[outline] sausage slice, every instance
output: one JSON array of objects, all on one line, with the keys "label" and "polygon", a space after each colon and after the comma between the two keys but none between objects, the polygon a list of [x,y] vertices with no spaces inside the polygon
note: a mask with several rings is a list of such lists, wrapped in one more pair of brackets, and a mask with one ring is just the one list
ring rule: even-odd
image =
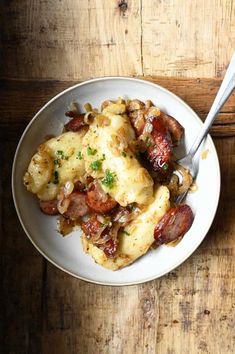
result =
[{"label": "sausage slice", "polygon": [[93,215],[88,221],[82,223],[82,229],[86,237],[90,242],[103,251],[108,258],[112,258],[115,257],[118,245],[118,232],[121,226],[117,223],[115,223],[110,227],[101,223],[97,218],[97,215]]},{"label": "sausage slice", "polygon": [[102,224],[100,221],[99,222],[96,215],[92,215],[86,222],[83,222],[81,226],[82,230],[85,234],[88,240],[96,239],[97,238],[97,234],[99,234],[103,231]]},{"label": "sausage slice", "polygon": [[75,191],[71,193],[67,198],[69,200],[69,204],[67,209],[65,213],[63,215],[71,219],[77,219],[77,218],[85,215],[89,212],[89,208],[86,203],[86,193],[81,192],[77,191]]},{"label": "sausage slice", "polygon": [[57,203],[58,203],[57,199],[53,200],[45,201],[40,200],[39,203],[41,211],[45,214],[50,215],[56,215],[60,212],[58,212]]},{"label": "sausage slice", "polygon": [[117,202],[106,193],[105,193],[101,187],[98,183],[93,183],[90,187],[87,192],[86,201],[87,205],[94,211],[98,213],[105,214],[109,213],[117,204]]},{"label": "sausage slice", "polygon": [[80,129],[84,124],[84,114],[78,114],[74,116],[69,122],[64,125],[66,131],[71,131],[75,132],[80,130]]},{"label": "sausage slice", "polygon": [[158,245],[165,244],[175,240],[183,236],[190,228],[192,224],[193,220],[193,214],[191,209],[187,204],[182,204],[175,207],[170,208],[164,216],[160,220],[156,226],[154,232],[154,237]]},{"label": "sausage slice", "polygon": [[149,146],[147,150],[147,157],[150,162],[152,166],[154,171],[158,172],[162,177],[166,177],[170,175],[171,169],[171,160],[173,152],[172,142],[170,134],[163,121],[160,117],[151,117],[151,123],[153,127],[152,130],[151,135],[153,139],[154,143]]},{"label": "sausage slice", "polygon": [[168,129],[171,135],[172,141],[174,146],[177,146],[179,143],[182,137],[184,132],[184,128],[183,127],[176,119],[169,115],[165,113],[161,112],[161,118]]}]

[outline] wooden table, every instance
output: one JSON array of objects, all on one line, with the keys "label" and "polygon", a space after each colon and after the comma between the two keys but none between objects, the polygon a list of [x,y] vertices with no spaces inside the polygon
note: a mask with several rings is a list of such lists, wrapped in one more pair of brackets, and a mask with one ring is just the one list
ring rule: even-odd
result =
[{"label": "wooden table", "polygon": [[196,252],[182,265],[162,278],[142,285],[118,288],[93,285],[76,279],[62,272],[46,261],[33,247],[20,226],[12,201],[10,180],[13,155],[19,139],[25,127],[38,109],[54,95],[78,81],[91,76],[110,75],[141,75],[169,89],[185,100],[204,119],[217,90],[235,44],[235,3],[231,0],[217,2],[212,0],[188,1],[93,1],[15,0],[1,3],[2,23],[2,54],[3,64],[0,91],[1,103],[0,128],[1,150],[0,158],[1,174],[1,282],[0,353],[39,353],[52,354],[141,353],[180,354],[197,353],[230,354],[235,352],[235,124],[235,94],[231,97],[217,119],[212,131],[221,166],[222,184],[221,196],[216,217],[206,238]]}]

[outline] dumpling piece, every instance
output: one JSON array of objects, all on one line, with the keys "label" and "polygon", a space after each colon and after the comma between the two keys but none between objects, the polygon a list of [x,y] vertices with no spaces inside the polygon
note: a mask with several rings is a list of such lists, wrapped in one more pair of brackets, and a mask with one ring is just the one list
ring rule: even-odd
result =
[{"label": "dumpling piece", "polygon": [[60,185],[64,184],[68,181],[72,181],[76,178],[82,177],[85,172],[85,167],[81,152],[82,148],[82,139],[86,132],[82,130],[78,132],[67,132],[61,135],[51,139],[40,145],[36,154],[32,158],[28,167],[28,169],[24,176],[24,183],[27,188],[27,190],[37,195],[40,200],[51,200],[56,198]]},{"label": "dumpling piece", "polygon": [[112,259],[107,257],[102,250],[88,242],[84,234],[82,236],[82,240],[84,251],[94,258],[96,263],[97,263],[108,269],[115,270],[122,268],[132,263],[138,258],[146,253],[154,242],[154,229],[156,225],[169,208],[170,204],[169,200],[170,196],[168,188],[165,186],[158,186],[155,191],[154,195],[154,199],[152,203],[127,226],[125,227],[124,231],[119,231],[119,244],[116,258]]},{"label": "dumpling piece", "polygon": [[82,152],[85,162],[85,167],[87,174],[99,179],[102,188],[106,192],[122,206],[126,206],[131,203],[147,204],[152,200],[153,192],[153,181],[147,170],[140,164],[134,153],[133,144],[135,140],[135,133],[125,112],[125,104],[111,104],[104,109],[100,115],[96,116],[83,140],[83,148]]}]

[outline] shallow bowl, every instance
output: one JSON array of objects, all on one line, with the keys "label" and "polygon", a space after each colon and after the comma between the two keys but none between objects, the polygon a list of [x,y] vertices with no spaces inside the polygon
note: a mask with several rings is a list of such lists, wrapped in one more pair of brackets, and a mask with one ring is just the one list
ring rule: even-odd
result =
[{"label": "shallow bowl", "polygon": [[[185,135],[183,143],[176,153],[180,155],[183,153],[182,149],[189,149],[202,125],[201,121],[194,111],[181,99],[161,86],[140,79],[121,77],[106,77],[91,80],[78,84],[62,92],[50,100],[34,117],[26,128],[19,142],[15,155],[12,174],[12,187],[14,201],[18,216],[25,232],[33,244],[44,257],[62,270],[78,278],[95,283],[109,285],[128,285],[142,283],[162,276],[177,267],[193,253],[201,243],[208,231],[215,215],[219,198],[220,188],[220,172],[217,154],[212,139],[208,136],[198,152],[197,157],[199,164],[199,171],[196,182],[198,188],[196,192],[188,194],[186,202],[191,206],[195,216],[193,225],[181,241],[174,247],[161,246],[157,249],[151,250],[145,255],[126,268],[113,272],[95,264],[92,258],[83,252],[79,235],[80,231],[75,231],[69,236],[62,238],[56,230],[56,217],[49,217],[40,212],[37,200],[31,193],[27,192],[22,182],[24,174],[31,158],[40,143],[42,143],[47,135],[59,135],[67,118],[64,115],[72,101],[78,102],[82,110],[84,104],[88,102],[94,107],[99,107],[102,102],[107,99],[115,99],[119,97],[144,100],[151,99],[154,104],[167,113],[175,117],[185,127]],[[202,160],[201,155],[204,150],[208,152],[206,158]]]}]

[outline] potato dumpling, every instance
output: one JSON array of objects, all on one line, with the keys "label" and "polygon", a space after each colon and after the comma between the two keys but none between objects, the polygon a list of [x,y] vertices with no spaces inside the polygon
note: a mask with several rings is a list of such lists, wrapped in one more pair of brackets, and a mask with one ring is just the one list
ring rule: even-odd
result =
[{"label": "potato dumpling", "polygon": [[[134,148],[135,134],[128,117],[125,113],[125,105],[121,104],[110,104],[95,118],[83,140],[83,146],[82,153],[84,157],[86,172],[94,178],[100,179],[101,185],[105,192],[109,193],[121,206],[126,206],[131,203],[147,204],[152,200],[153,192],[153,181],[147,170],[142,166],[136,157]],[[122,115],[116,113],[123,113]]]},{"label": "potato dumpling", "polygon": [[27,171],[24,177],[24,183],[29,191],[37,195],[42,200],[51,200],[56,198],[60,185],[66,184],[66,181],[72,181],[76,178],[81,178],[85,173],[85,166],[81,151],[82,149],[82,139],[86,131],[82,130],[78,132],[66,132],[57,137],[51,139],[40,145],[36,154],[32,158]]},{"label": "potato dumpling", "polygon": [[33,193],[37,194],[50,180],[52,176],[54,166],[53,165],[53,160],[52,160],[50,155],[45,149],[41,149],[39,148],[38,152],[33,156],[31,160],[29,165],[28,170],[25,174],[24,179],[24,183],[27,189]]}]

